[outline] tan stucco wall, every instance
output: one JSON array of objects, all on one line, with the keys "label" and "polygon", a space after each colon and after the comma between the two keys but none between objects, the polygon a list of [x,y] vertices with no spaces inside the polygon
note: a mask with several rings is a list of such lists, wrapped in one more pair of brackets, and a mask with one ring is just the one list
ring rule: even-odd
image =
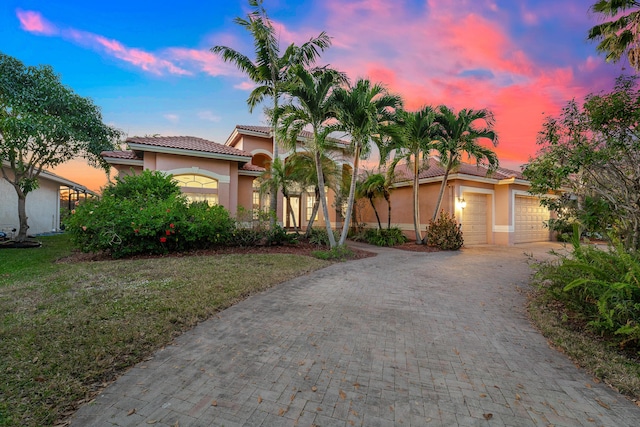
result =
[{"label": "tan stucco wall", "polygon": [[244,176],[240,175],[238,178],[238,192],[237,205],[242,207],[247,210],[251,210],[253,207],[253,182],[256,177],[250,176]]}]

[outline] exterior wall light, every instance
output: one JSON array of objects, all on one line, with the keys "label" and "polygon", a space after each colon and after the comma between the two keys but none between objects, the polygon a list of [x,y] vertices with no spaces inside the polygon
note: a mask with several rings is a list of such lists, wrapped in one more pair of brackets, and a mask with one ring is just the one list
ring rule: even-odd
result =
[{"label": "exterior wall light", "polygon": [[463,197],[459,197],[458,200],[458,205],[460,209],[465,209],[466,207],[466,202],[464,198]]}]

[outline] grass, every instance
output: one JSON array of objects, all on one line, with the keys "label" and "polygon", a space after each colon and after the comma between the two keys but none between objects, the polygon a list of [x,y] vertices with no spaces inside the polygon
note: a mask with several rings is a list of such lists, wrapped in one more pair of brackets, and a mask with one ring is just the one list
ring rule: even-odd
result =
[{"label": "grass", "polygon": [[265,289],[289,279],[326,266],[327,262],[303,256],[282,254],[220,255],[71,263],[53,263],[57,259],[70,253],[68,238],[64,235],[43,238],[43,247],[35,249],[2,249],[0,269],[0,426],[37,426],[50,425],[71,414],[78,404],[91,399],[94,394],[128,367],[148,357],[155,350],[170,342],[172,338],[251,294]]},{"label": "grass", "polygon": [[528,310],[533,323],[549,341],[552,346],[564,353],[579,366],[586,370],[598,380],[604,382],[621,393],[640,403],[640,363],[624,354],[620,353],[617,348],[599,337],[586,332],[571,322],[564,306],[556,301],[549,298],[544,292],[539,290],[532,295],[529,303]]}]

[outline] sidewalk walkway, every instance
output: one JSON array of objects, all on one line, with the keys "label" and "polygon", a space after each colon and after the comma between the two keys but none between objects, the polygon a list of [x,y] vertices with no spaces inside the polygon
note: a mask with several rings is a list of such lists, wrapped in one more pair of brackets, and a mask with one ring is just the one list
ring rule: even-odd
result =
[{"label": "sidewalk walkway", "polygon": [[72,420],[72,426],[293,426],[513,426],[640,426],[640,408],[576,368],[565,356],[552,349],[526,318],[524,293],[529,273],[524,252],[543,257],[550,245],[528,245],[516,248],[478,247],[457,252],[417,253],[378,248],[378,256],[333,266],[285,283],[242,302],[176,339],[173,345],[157,352],[153,359],[138,365],[105,390],[93,403],[83,406]]}]

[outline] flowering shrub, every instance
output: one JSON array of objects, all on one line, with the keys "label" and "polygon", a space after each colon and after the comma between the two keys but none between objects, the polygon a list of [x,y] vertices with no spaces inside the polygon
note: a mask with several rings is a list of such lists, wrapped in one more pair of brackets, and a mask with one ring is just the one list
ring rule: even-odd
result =
[{"label": "flowering shrub", "polygon": [[430,221],[427,231],[427,245],[434,246],[444,250],[457,250],[461,248],[463,244],[463,238],[460,224],[448,213],[443,211],[435,221]]},{"label": "flowering shrub", "polygon": [[170,177],[157,172],[146,171],[139,175],[128,176],[105,188],[101,199],[90,200],[76,207],[75,212],[68,219],[66,225],[76,246],[85,252],[107,251],[115,258],[142,253],[156,254],[200,248],[226,244],[235,229],[235,224],[225,209],[220,206],[209,207],[206,203],[194,203],[190,207],[176,184]]}]

